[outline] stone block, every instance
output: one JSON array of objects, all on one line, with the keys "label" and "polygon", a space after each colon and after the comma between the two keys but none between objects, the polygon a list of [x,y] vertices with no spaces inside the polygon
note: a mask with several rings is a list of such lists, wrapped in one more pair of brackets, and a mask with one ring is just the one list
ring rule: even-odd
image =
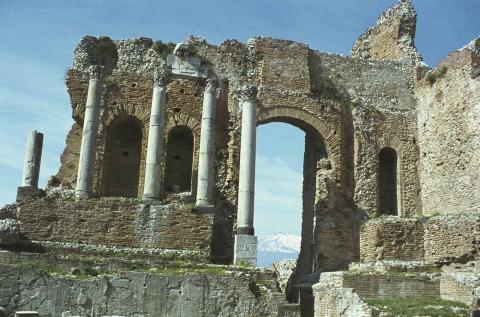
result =
[{"label": "stone block", "polygon": [[175,75],[180,75],[184,76],[193,77],[207,78],[208,74],[208,69],[201,66],[201,59],[197,57],[189,57],[181,58],[171,54],[167,56],[167,64],[170,69],[171,73]]},{"label": "stone block", "polygon": [[44,196],[45,196],[45,191],[36,187],[32,186],[21,186],[17,188],[17,192],[16,201],[20,201],[31,198],[40,198]]},{"label": "stone block", "polygon": [[234,250],[234,264],[247,263],[251,264],[256,265],[257,253],[257,246],[258,240],[256,236],[244,235],[235,235]]},{"label": "stone block", "polygon": [[15,313],[15,317],[40,317],[39,313],[35,311],[19,311]]}]

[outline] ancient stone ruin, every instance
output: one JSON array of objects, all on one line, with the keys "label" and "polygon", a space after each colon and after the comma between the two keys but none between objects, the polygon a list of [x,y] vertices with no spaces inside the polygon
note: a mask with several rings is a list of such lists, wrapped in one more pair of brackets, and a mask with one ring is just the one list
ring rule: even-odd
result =
[{"label": "ancient stone ruin", "polygon": [[[410,0],[403,0],[383,14],[353,45],[351,57],[319,52],[302,43],[261,37],[253,38],[244,43],[229,39],[217,46],[193,36],[176,45],[144,38],[121,40],[89,36],[81,38],[65,81],[71,102],[73,123],[68,133],[58,175],[52,176],[45,190],[38,188],[43,134],[33,131],[28,138],[23,180],[18,192],[16,205],[7,206],[0,211],[0,305],[11,311],[34,310],[45,316],[371,316],[376,310],[368,300],[396,297],[414,297],[452,300],[470,306],[480,295],[480,42],[479,38],[445,58],[434,70],[427,67],[414,45],[416,14]],[[274,270],[255,268],[257,241],[253,224],[254,217],[256,126],[280,121],[303,129],[305,138],[301,251],[293,274],[278,286]]]}]

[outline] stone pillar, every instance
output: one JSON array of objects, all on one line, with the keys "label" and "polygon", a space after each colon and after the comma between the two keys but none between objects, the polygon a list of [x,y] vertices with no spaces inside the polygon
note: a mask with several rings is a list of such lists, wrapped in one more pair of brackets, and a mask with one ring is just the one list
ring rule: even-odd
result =
[{"label": "stone pillar", "polygon": [[256,123],[257,107],[256,102],[257,88],[254,86],[245,86],[240,91],[240,96],[242,112],[241,142],[240,157],[239,186],[237,221],[237,233],[234,244],[234,263],[247,262],[256,265],[256,259],[257,237],[254,236],[254,228],[253,224],[254,214],[254,197],[255,175],[256,134]]},{"label": "stone pillar", "polygon": [[154,73],[154,81],[150,119],[149,128],[145,177],[143,198],[147,200],[159,200],[161,196],[161,168],[162,148],[165,110],[166,106],[166,92],[167,74],[163,71],[159,71]]},{"label": "stone pillar", "polygon": [[215,135],[216,97],[216,83],[214,79],[208,79],[204,94],[203,102],[201,131],[200,142],[197,189],[196,202],[197,207],[209,208],[213,207],[214,170],[215,148]]},{"label": "stone pillar", "polygon": [[38,184],[40,168],[42,152],[43,142],[43,134],[33,130],[28,133],[24,164],[22,180],[21,187],[32,187],[37,188]]},{"label": "stone pillar", "polygon": [[103,72],[103,67],[96,65],[94,65],[89,68],[90,76],[85,114],[84,119],[81,145],[76,188],[76,195],[77,199],[91,198],[92,194],[93,180],[96,153],[97,137],[99,122],[102,92],[103,88],[102,80]]}]

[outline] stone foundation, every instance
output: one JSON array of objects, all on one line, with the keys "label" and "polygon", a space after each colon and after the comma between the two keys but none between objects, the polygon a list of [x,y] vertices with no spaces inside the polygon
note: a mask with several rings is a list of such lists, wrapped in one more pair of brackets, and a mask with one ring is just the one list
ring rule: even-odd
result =
[{"label": "stone foundation", "polygon": [[24,240],[47,241],[130,247],[144,247],[174,249],[201,250],[209,253],[213,218],[212,214],[203,214],[195,212],[193,204],[178,201],[163,205],[152,205],[139,203],[136,199],[114,198],[104,198],[76,201],[47,197],[36,200],[24,200],[18,203],[18,219]]},{"label": "stone foundation", "polygon": [[189,317],[206,316],[266,316],[299,317],[298,311],[285,302],[282,295],[259,281],[255,272],[237,272],[221,269],[214,273],[204,273],[173,271],[159,271],[154,273],[134,272],[121,272],[111,275],[82,278],[71,276],[54,276],[39,270],[0,265],[0,306],[4,306],[11,311],[18,310],[34,310],[39,312],[41,316],[59,316],[68,310],[72,315],[89,315],[100,316],[107,315],[156,317],[161,316],[184,316]]}]

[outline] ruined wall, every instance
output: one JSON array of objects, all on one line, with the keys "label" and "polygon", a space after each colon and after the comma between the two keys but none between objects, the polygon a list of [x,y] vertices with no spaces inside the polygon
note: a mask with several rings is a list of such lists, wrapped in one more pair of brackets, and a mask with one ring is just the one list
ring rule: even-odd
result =
[{"label": "ruined wall", "polygon": [[480,245],[480,212],[473,213],[463,213],[452,215],[445,215],[430,218],[425,225],[425,261],[441,263],[456,262],[466,262],[479,257]]},{"label": "ruined wall", "polygon": [[352,56],[356,58],[379,60],[392,60],[409,59],[416,62],[421,60],[421,55],[415,50],[414,42],[416,27],[416,14],[411,0],[401,0],[398,4],[385,12],[379,17],[375,26],[371,27],[363,34],[359,38],[354,44],[352,48]]},{"label": "ruined wall", "polygon": [[[83,279],[75,279],[71,277],[54,277],[44,272],[27,268],[14,268],[3,265],[0,268],[0,304],[10,310],[36,310],[43,316],[59,316],[68,310],[73,315],[90,315],[101,316],[108,315],[153,317],[158,316],[262,316],[274,314],[281,317],[300,316],[288,307],[281,294],[266,288],[262,281],[258,280],[255,272],[251,273],[234,272],[221,274],[168,272],[151,273],[137,272],[119,272],[114,275],[105,275]],[[263,291],[259,292],[261,286]]]},{"label": "ruined wall", "polygon": [[439,214],[480,211],[480,177],[478,171],[480,167],[480,162],[478,158],[480,154],[480,77],[473,76],[480,67],[480,47],[476,49],[473,41],[469,46],[452,53],[438,65],[436,69],[419,82],[416,88],[416,97],[418,101],[418,139],[421,153],[419,170],[424,214]]},{"label": "ruined wall", "polygon": [[[210,75],[218,78],[220,82],[217,104],[216,156],[215,173],[216,185],[212,248],[212,256],[222,262],[231,260],[232,235],[235,231],[235,217],[237,198],[241,115],[237,91],[245,83],[257,85],[258,89],[258,123],[285,122],[298,127],[307,133],[314,133],[316,140],[306,142],[307,148],[316,142],[322,143],[322,155],[310,159],[305,169],[302,254],[306,260],[305,271],[310,272],[315,260],[319,269],[333,270],[347,267],[350,262],[359,258],[359,227],[363,218],[377,215],[377,153],[385,146],[392,146],[399,154],[399,188],[400,216],[419,213],[418,180],[415,162],[418,157],[418,148],[415,142],[415,102],[412,91],[414,71],[410,64],[391,61],[374,62],[353,58],[316,52],[309,49],[307,45],[289,41],[259,37],[251,39],[245,44],[232,40],[226,41],[218,46],[210,45],[204,39],[189,37],[187,41],[210,69]],[[85,37],[77,48],[73,66],[68,75],[67,82],[75,120],[81,125],[88,83],[86,69],[93,63],[105,63],[106,75],[95,173],[95,191],[98,196],[105,192],[104,157],[107,127],[122,116],[132,116],[142,124],[143,136],[138,195],[142,194],[152,85],[152,72],[164,65],[167,52],[159,52],[152,40],[144,38],[130,40],[112,41],[107,38]],[[179,125],[188,126],[194,133],[194,151],[192,175],[192,190],[195,195],[201,113],[204,84],[202,79],[191,79],[173,75],[167,87],[167,104],[164,146],[166,150],[168,131]],[[327,208],[319,209],[317,193],[318,187],[315,170],[322,158],[328,159],[331,169]],[[71,162],[72,168],[67,170],[63,165],[58,176],[62,181],[75,178],[74,149],[68,146],[62,162]],[[66,144],[72,144],[76,139],[70,134]],[[312,243],[319,243],[320,247],[312,253]]]},{"label": "ruined wall", "polygon": [[406,298],[410,297],[433,298],[438,298],[440,295],[440,283],[439,279],[432,279],[428,277],[416,276],[402,276],[374,274],[364,274],[348,273],[343,276],[343,287],[356,289],[355,290],[361,298],[381,298],[402,297]]},{"label": "ruined wall", "polygon": [[415,260],[422,260],[424,257],[424,232],[423,223],[417,219],[405,219],[392,216],[388,217],[381,217],[377,219],[373,219],[363,224],[360,235],[360,257],[362,261],[397,260],[404,260],[408,261]]},{"label": "ruined wall", "polygon": [[430,263],[444,264],[449,263],[464,263],[478,259],[480,242],[479,238],[480,228],[480,216],[479,212],[469,213],[464,212],[453,215],[443,215],[426,218],[410,218],[382,217],[365,222],[362,226],[360,237],[360,255],[362,260],[367,262],[383,260],[403,260],[407,261],[418,260],[424,260]]},{"label": "ruined wall", "polygon": [[141,205],[135,199],[115,198],[103,198],[78,201],[47,197],[37,200],[27,200],[19,202],[18,219],[25,240],[66,242],[116,246],[165,248],[170,249],[178,249],[201,250],[208,253],[212,231],[212,221],[211,216],[196,213],[192,211],[192,206],[181,202],[171,201],[169,205]]}]

